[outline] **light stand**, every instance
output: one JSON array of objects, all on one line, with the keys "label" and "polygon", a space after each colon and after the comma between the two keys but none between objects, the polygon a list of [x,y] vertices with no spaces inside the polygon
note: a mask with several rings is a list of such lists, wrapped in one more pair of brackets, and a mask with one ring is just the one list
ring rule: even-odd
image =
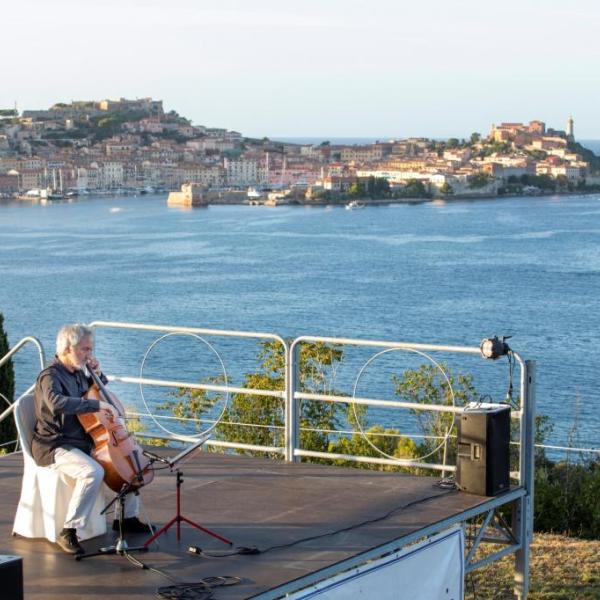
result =
[{"label": "light stand", "polygon": [[[181,486],[184,481],[182,477],[183,474],[179,468],[175,469],[176,477],[176,515],[166,524],[147,540],[144,543],[144,547],[147,547],[162,534],[163,534],[175,524],[177,525],[177,541],[181,540],[181,523],[184,522],[200,530],[230,546],[234,543],[222,536],[192,521],[181,514]],[[171,459],[165,459],[149,452],[144,452],[145,455],[155,461],[160,460],[168,464],[172,471],[175,466],[184,458],[202,446],[207,440],[209,436],[205,435],[194,444]]]},{"label": "light stand", "polygon": [[181,470],[176,469],[176,515],[166,524],[147,540],[144,543],[144,547],[148,547],[151,543],[175,524],[177,525],[177,541],[180,541],[181,537],[180,528],[181,530],[181,523],[184,522],[223,542],[231,546],[233,542],[206,528],[192,521],[181,514],[181,493],[180,491],[183,480],[182,476],[183,474]]}]

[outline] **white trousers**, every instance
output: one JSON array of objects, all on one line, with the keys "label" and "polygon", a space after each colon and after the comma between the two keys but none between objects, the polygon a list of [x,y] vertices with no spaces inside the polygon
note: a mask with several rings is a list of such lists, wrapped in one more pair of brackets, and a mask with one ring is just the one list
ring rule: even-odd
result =
[{"label": "white trousers", "polygon": [[[66,514],[64,528],[83,528],[90,516],[96,497],[100,493],[109,498],[115,494],[103,482],[104,470],[98,462],[77,448],[66,448],[60,447],[55,450],[53,468],[65,476],[74,480],[75,486]],[[135,494],[128,494],[125,499],[124,517],[129,518],[139,515],[139,497]]]}]

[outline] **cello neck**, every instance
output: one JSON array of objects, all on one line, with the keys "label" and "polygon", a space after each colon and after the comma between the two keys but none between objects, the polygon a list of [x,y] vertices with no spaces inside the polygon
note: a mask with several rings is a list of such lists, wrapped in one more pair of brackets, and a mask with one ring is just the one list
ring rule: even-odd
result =
[{"label": "cello neck", "polygon": [[98,388],[104,400],[114,406],[113,402],[108,391],[98,375],[86,364],[86,367],[84,373],[92,379],[94,383]]}]

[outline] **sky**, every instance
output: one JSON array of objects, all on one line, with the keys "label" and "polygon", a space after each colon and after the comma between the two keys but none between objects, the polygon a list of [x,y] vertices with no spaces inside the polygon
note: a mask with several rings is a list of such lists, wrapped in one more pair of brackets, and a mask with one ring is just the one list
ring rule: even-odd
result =
[{"label": "sky", "polygon": [[149,96],[163,100],[166,111],[173,109],[196,124],[237,130],[248,136],[291,137],[466,137],[475,131],[487,133],[492,123],[541,119],[553,128],[564,129],[569,114],[575,119],[575,134],[578,139],[600,139],[600,76],[600,2],[596,0],[501,0],[419,0],[305,0],[289,2],[278,0],[18,0],[0,5],[0,108],[41,109],[60,101]]}]

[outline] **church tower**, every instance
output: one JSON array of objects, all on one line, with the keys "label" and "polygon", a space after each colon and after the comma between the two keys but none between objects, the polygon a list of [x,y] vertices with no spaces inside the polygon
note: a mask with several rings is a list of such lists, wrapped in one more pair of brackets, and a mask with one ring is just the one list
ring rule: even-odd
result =
[{"label": "church tower", "polygon": [[573,116],[570,116],[567,121],[567,126],[566,131],[567,139],[571,141],[574,141],[574,121],[572,117]]}]

